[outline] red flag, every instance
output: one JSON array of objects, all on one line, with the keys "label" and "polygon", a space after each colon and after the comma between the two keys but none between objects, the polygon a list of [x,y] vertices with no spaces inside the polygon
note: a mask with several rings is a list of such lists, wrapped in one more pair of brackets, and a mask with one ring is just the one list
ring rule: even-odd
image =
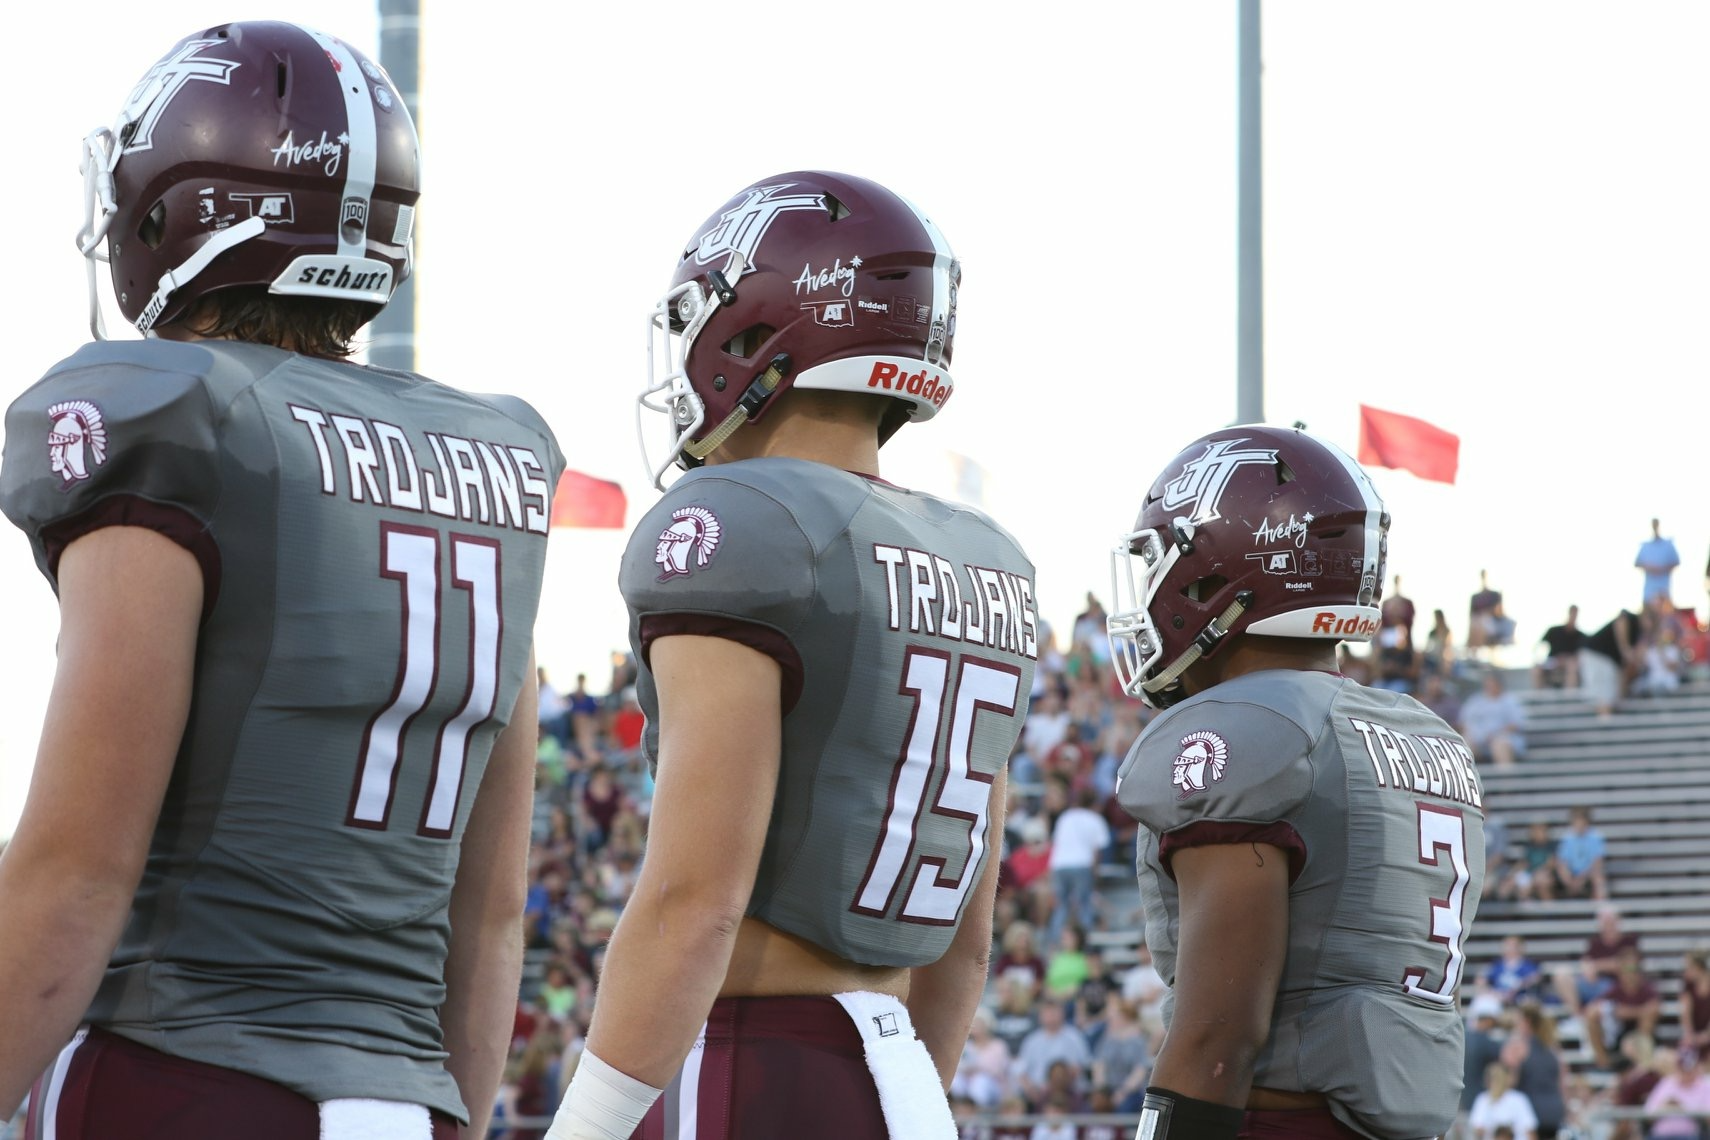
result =
[{"label": "red flag", "polygon": [[620,485],[566,468],[559,479],[552,505],[550,525],[555,528],[621,528],[625,525],[626,497]]},{"label": "red flag", "polygon": [[1420,419],[1361,405],[1358,457],[1359,463],[1408,471],[1423,479],[1453,484],[1456,476],[1460,443],[1458,436]]}]

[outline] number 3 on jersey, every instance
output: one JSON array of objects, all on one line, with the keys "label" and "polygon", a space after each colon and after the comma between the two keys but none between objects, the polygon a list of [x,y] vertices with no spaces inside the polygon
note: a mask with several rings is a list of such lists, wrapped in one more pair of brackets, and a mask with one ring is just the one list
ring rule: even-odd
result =
[{"label": "number 3 on jersey", "polygon": [[[402,607],[402,634],[397,678],[390,701],[370,720],[363,738],[347,825],[380,831],[387,827],[406,730],[432,697],[439,680],[441,651],[440,533],[432,529],[388,523],[381,526],[380,575],[399,583]],[[450,541],[453,586],[469,595],[467,686],[459,711],[440,725],[435,743],[432,778],[417,830],[420,835],[444,838],[452,833],[472,730],[493,715],[497,692],[501,629],[499,544],[491,539],[452,533]]]},{"label": "number 3 on jersey", "polygon": [[[893,774],[888,812],[867,871],[851,910],[880,917],[888,913],[905,873],[914,868],[899,920],[936,925],[954,925],[986,847],[992,777],[971,767],[975,722],[980,712],[1015,715],[1021,673],[1014,667],[966,657],[957,662],[952,695],[950,654],[912,646],[906,651],[900,692],[914,701],[903,754]],[[940,767],[945,770],[929,814],[967,822],[967,833],[953,844],[967,853],[959,876],[949,877],[944,870],[955,853],[944,842],[928,843],[922,834],[926,796]],[[943,713],[947,697],[952,709],[946,734]]]},{"label": "number 3 on jersey", "polygon": [[1467,854],[1465,822],[1462,813],[1421,804],[1418,808],[1418,855],[1421,864],[1437,867],[1445,865],[1440,853],[1447,853],[1447,867],[1453,876],[1447,898],[1430,898],[1430,942],[1447,945],[1448,955],[1441,986],[1436,989],[1425,984],[1427,973],[1423,967],[1410,967],[1404,972],[1403,987],[1413,996],[1443,1005],[1453,1004],[1465,964],[1463,943],[1466,932],[1464,917],[1465,894],[1471,877]]}]

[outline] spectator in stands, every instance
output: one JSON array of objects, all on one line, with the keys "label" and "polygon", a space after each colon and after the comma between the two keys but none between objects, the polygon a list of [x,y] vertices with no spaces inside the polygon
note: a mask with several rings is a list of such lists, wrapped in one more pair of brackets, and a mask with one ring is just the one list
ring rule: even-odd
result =
[{"label": "spectator in stands", "polygon": [[1452,631],[1442,609],[1434,609],[1431,629],[1427,633],[1424,645],[1423,669],[1426,676],[1434,675],[1446,678],[1453,673],[1455,661]]},{"label": "spectator in stands", "polygon": [[1502,1046],[1501,1060],[1515,1075],[1515,1089],[1527,1097],[1536,1117],[1538,1140],[1554,1140],[1565,1120],[1567,1108],[1563,1085],[1565,1066],[1557,1046],[1555,1021],[1536,1001],[1527,999],[1519,1005],[1511,1034]]},{"label": "spectator in stands", "polygon": [[1604,864],[1607,843],[1602,833],[1592,826],[1590,807],[1580,806],[1570,810],[1569,828],[1558,840],[1554,862],[1556,894],[1563,898],[1589,897],[1601,901],[1607,898],[1607,885]]},{"label": "spectator in stands", "polygon": [[1514,1087],[1514,1077],[1509,1068],[1499,1061],[1488,1066],[1485,1071],[1485,1089],[1475,1099],[1469,1111],[1468,1126],[1473,1140],[1493,1140],[1494,1130],[1500,1126],[1512,1127],[1515,1140],[1537,1140],[1537,1118],[1528,1098]]},{"label": "spectator in stands", "polygon": [[[1610,1105],[1619,1108],[1640,1108],[1644,1106],[1650,1093],[1667,1072],[1672,1073],[1677,1065],[1672,1051],[1656,1049],[1654,1039],[1642,1033],[1633,1033],[1623,1040],[1620,1049],[1625,1067],[1610,1096]],[[1640,1122],[1627,1118],[1621,1118],[1616,1121],[1610,1140],[1634,1140],[1642,1134]]]},{"label": "spectator in stands", "polygon": [[1577,972],[1565,971],[1556,976],[1558,993],[1570,1013],[1590,1017],[1587,1007],[1605,995],[1612,986],[1617,975],[1622,951],[1632,948],[1636,953],[1640,945],[1638,933],[1622,930],[1620,910],[1612,906],[1602,906],[1597,911],[1597,931],[1590,938],[1578,964]]},{"label": "spectator in stands", "polygon": [[1150,949],[1142,942],[1135,947],[1136,962],[1122,977],[1122,996],[1134,1006],[1137,1018],[1144,1032],[1154,1039],[1163,1029],[1162,1006],[1169,992],[1153,962]]},{"label": "spectator in stands", "polygon": [[1526,954],[1522,937],[1518,935],[1508,935],[1503,939],[1501,954],[1487,965],[1480,979],[1488,991],[1497,995],[1505,1006],[1516,1007],[1522,1002],[1540,998],[1545,984],[1545,977],[1541,966],[1537,961]]},{"label": "spectator in stands", "polygon": [[1111,831],[1103,815],[1097,809],[1100,797],[1091,787],[1084,787],[1075,793],[1071,805],[1058,816],[1053,827],[1050,860],[1051,879],[1056,901],[1047,932],[1047,942],[1053,944],[1067,922],[1077,922],[1084,931],[1093,929],[1096,922],[1095,870],[1111,840]]},{"label": "spectator in stands", "polygon": [[1054,947],[1047,959],[1043,986],[1045,1000],[1066,1003],[1071,1003],[1090,974],[1082,929],[1073,923],[1068,923],[1061,928]]},{"label": "spectator in stands", "polygon": [[646,722],[635,687],[631,685],[624,688],[619,695],[619,705],[611,720],[611,737],[613,749],[621,755],[626,757],[638,754],[642,735]]},{"label": "spectator in stands", "polygon": [[1480,763],[1493,763],[1498,767],[1510,767],[1525,755],[1527,716],[1525,707],[1517,695],[1506,691],[1500,674],[1494,669],[1485,672],[1480,690],[1464,702],[1458,727]]},{"label": "spectator in stands", "polygon": [[627,806],[627,800],[610,768],[604,764],[595,764],[588,773],[588,779],[582,793],[581,802],[586,829],[584,840],[590,852],[602,847],[609,841],[617,815]]},{"label": "spectator in stands", "polygon": [[1681,976],[1677,1041],[1680,1048],[1694,1050],[1701,1058],[1710,1052],[1710,962],[1704,950],[1694,950],[1685,955]]},{"label": "spectator in stands", "polygon": [[1487,803],[1484,828],[1486,860],[1485,881],[1485,894],[1490,897],[1506,875],[1510,863],[1508,829],[1505,815],[1492,810]]},{"label": "spectator in stands", "polygon": [[1380,609],[1380,630],[1376,640],[1380,648],[1397,644],[1403,634],[1410,645],[1413,641],[1413,628],[1416,616],[1415,604],[1402,593],[1400,574],[1392,576],[1392,589],[1384,596]]},{"label": "spectator in stands", "polygon": [[991,968],[991,976],[1012,978],[1026,987],[1030,999],[1040,991],[1046,974],[1046,964],[1038,951],[1034,927],[1028,922],[1015,922],[1002,935],[1002,954]]},{"label": "spectator in stands", "polygon": [[565,698],[550,681],[546,668],[540,665],[537,669],[538,700],[537,719],[540,732],[554,738],[561,748],[568,747],[570,739],[569,707]]},{"label": "spectator in stands", "polygon": [[1102,951],[1095,947],[1089,947],[1085,953],[1087,974],[1074,994],[1072,1001],[1073,1022],[1087,1035],[1090,1044],[1096,1047],[1105,1031],[1110,1001],[1119,991],[1118,983],[1109,974]]},{"label": "spectator in stands", "polygon": [[1547,628],[1539,643],[1545,647],[1545,656],[1533,669],[1533,688],[1580,688],[1579,653],[1589,637],[1578,625],[1578,605],[1569,605],[1564,623]]},{"label": "spectator in stands", "polygon": [[1652,537],[1642,542],[1633,564],[1643,572],[1643,607],[1648,609],[1660,601],[1668,601],[1671,596],[1671,580],[1673,571],[1681,562],[1673,540],[1660,535],[1660,519],[1652,518],[1651,523]]},{"label": "spectator in stands", "polygon": [[1021,736],[1023,747],[1033,763],[1043,769],[1046,757],[1068,734],[1071,718],[1066,708],[1062,691],[1056,686],[1050,686],[1028,710]]},{"label": "spectator in stands", "polygon": [[1638,661],[1637,653],[1641,631],[1638,616],[1624,609],[1607,623],[1589,636],[1580,652],[1581,686],[1593,702],[1600,717],[1610,717],[1618,699],[1624,695]]},{"label": "spectator in stands", "polygon": [[1033,817],[1025,820],[1020,827],[1021,842],[1010,851],[1003,868],[1003,891],[1014,899],[1021,915],[1030,923],[1042,926],[1048,922],[1054,908],[1049,869],[1051,851],[1049,827],[1043,818]]},{"label": "spectator in stands", "polygon": [[1506,867],[1495,891],[1496,897],[1506,899],[1535,899],[1546,901],[1554,897],[1556,841],[1550,837],[1547,822],[1535,819],[1530,825],[1526,839],[1522,842],[1520,857]]},{"label": "spectator in stands", "polygon": [[[1089,1111],[1090,1105],[1086,1086],[1086,1074],[1090,1065],[1090,1060],[1085,1064],[1079,1064],[1066,1060],[1056,1060],[1049,1066],[1045,1086],[1040,1099],[1044,1105],[1060,1104],[1066,1113],[1083,1113]],[[1070,1140],[1075,1140],[1075,1132],[1070,1132]]]},{"label": "spectator in stands", "polygon": [[1619,952],[1616,977],[1609,990],[1592,1006],[1588,1006],[1584,1018],[1587,1039],[1592,1049],[1597,1067],[1606,1070],[1611,1068],[1610,1048],[1616,1047],[1626,1035],[1637,1031],[1654,1038],[1661,1007],[1660,991],[1643,969],[1637,947],[1626,947]]},{"label": "spectator in stands", "polygon": [[1512,639],[1513,623],[1504,613],[1502,593],[1489,587],[1487,573],[1482,569],[1479,573],[1479,589],[1471,597],[1469,605],[1469,622],[1467,646],[1478,657],[1479,651],[1510,643]]},{"label": "spectator in stands", "polygon": [[1109,1088],[1114,1102],[1113,1109],[1119,1113],[1137,1113],[1141,1107],[1153,1057],[1151,1045],[1140,1024],[1133,1004],[1117,996],[1110,1003],[1105,1032],[1094,1049],[1091,1074],[1093,1086]]},{"label": "spectator in stands", "polygon": [[1423,676],[1416,696],[1419,701],[1450,725],[1458,724],[1461,718],[1462,702],[1458,695],[1450,688],[1443,675],[1428,671]]},{"label": "spectator in stands", "polygon": [[951,1096],[964,1096],[981,1108],[993,1108],[1010,1090],[1013,1055],[1005,1041],[994,1033],[994,1016],[988,1009],[980,1008],[976,1012],[971,1023],[969,1037],[950,1088]]},{"label": "spectator in stands", "polygon": [[1022,1090],[1032,1104],[1043,1103],[1051,1066],[1058,1061],[1067,1062],[1078,1071],[1092,1062],[1091,1050],[1083,1033],[1076,1027],[1067,1023],[1062,1003],[1047,1000],[1038,1006],[1038,1026],[1024,1037],[1017,1052],[1017,1068]]},{"label": "spectator in stands", "polygon": [[600,725],[601,701],[587,691],[587,674],[577,674],[575,688],[566,698],[572,735],[578,752],[585,763],[590,763],[599,758],[598,738]]},{"label": "spectator in stands", "polygon": [[[1682,1049],[1675,1053],[1675,1071],[1662,1076],[1645,1101],[1646,1112],[1655,1114],[1676,1110],[1691,1114],[1710,1114],[1710,1079],[1703,1074],[1699,1055],[1695,1050]],[[1695,1139],[1703,1135],[1698,1115],[1666,1116],[1652,1122],[1648,1134],[1650,1140],[1672,1140],[1683,1137]]]},{"label": "spectator in stands", "polygon": [[1679,690],[1686,664],[1685,655],[1680,644],[1680,627],[1672,611],[1647,610],[1641,618],[1642,638],[1631,689],[1634,696],[1662,696]]},{"label": "spectator in stands", "polygon": [[1492,1065],[1499,1061],[1502,1042],[1506,1038],[1500,1025],[1505,1011],[1502,1001],[1495,993],[1481,993],[1473,998],[1469,1006],[1464,1044],[1465,1056],[1461,1102],[1462,1111],[1468,1111],[1485,1088],[1486,1075]]},{"label": "spectator in stands", "polygon": [[1377,659],[1376,678],[1373,683],[1374,687],[1411,695],[1417,691],[1423,671],[1423,655],[1414,647],[1409,629],[1404,626],[1398,626],[1391,630],[1391,643],[1379,645],[1374,651]]},{"label": "spectator in stands", "polygon": [[1001,1039],[1014,1055],[1021,1043],[1038,1025],[1038,1005],[1033,987],[1021,976],[1013,974],[1001,974],[993,970],[993,986],[997,999],[993,1014],[993,1033]]},{"label": "spectator in stands", "polygon": [[1060,1093],[1041,1103],[1042,1120],[1035,1124],[1027,1135],[1029,1140],[1076,1140],[1078,1133],[1077,1125],[1065,1118],[1071,1107],[1068,1101]]}]

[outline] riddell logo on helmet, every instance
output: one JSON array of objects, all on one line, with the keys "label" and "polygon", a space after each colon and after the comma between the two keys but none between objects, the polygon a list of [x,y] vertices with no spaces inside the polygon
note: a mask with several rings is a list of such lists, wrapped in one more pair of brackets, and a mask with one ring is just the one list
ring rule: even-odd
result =
[{"label": "riddell logo on helmet", "polygon": [[1353,636],[1370,637],[1376,634],[1380,624],[1368,617],[1340,617],[1332,612],[1319,611],[1313,619],[1312,633]]},{"label": "riddell logo on helmet", "polygon": [[941,408],[952,392],[952,385],[938,372],[924,368],[912,373],[906,371],[906,366],[884,361],[874,363],[867,385],[870,389],[879,388],[888,391],[901,391],[919,397]]}]

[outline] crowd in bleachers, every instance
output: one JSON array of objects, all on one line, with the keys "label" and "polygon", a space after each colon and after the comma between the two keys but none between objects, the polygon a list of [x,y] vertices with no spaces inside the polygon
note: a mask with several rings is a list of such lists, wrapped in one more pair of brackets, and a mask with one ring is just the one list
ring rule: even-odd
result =
[{"label": "crowd in bleachers", "polygon": [[[1163,985],[1143,944],[1133,874],[1136,826],[1112,796],[1117,768],[1150,712],[1121,694],[1112,676],[1101,605],[1092,595],[1063,636],[1047,632],[1026,727],[1013,759],[990,983],[952,1087],[952,1102],[968,1140],[1092,1140],[1122,1129],[1068,1123],[1065,1115],[1136,1112],[1163,1032]],[[643,721],[633,695],[634,666],[619,655],[604,695],[592,695],[581,676],[570,693],[558,693],[543,670],[539,786],[527,929],[531,964],[518,1010],[513,1055],[501,1099],[501,1120],[550,1115],[575,1063],[589,1021],[605,944],[634,883],[645,837],[652,782],[638,746]],[[1681,971],[1693,981],[1663,1019],[1654,981],[1637,970],[1636,938],[1619,933],[1619,915],[1607,909],[1580,963],[1548,969],[1529,959],[1519,938],[1504,944],[1502,956],[1469,971],[1466,1135],[1492,1137],[1498,1125],[1528,1108],[1537,1136],[1549,1137],[1605,1103],[1643,1105],[1647,1098],[1696,1096],[1710,1081],[1700,1076],[1696,1052],[1710,1045],[1710,975],[1699,958]],[[1343,650],[1343,671],[1366,682],[1414,693],[1470,736],[1484,765],[1524,764],[1525,708],[1491,665],[1491,654],[1512,634],[1485,585],[1468,618],[1476,626],[1480,601],[1499,621],[1471,645],[1455,643],[1441,609],[1415,652],[1412,609],[1397,580],[1384,609],[1384,630],[1368,651]],[[1492,816],[1488,898],[1515,899],[1607,898],[1600,837],[1588,809],[1563,822],[1539,820],[1512,837],[1500,816]],[[1561,643],[1540,648],[1538,685],[1567,684],[1564,655],[1578,663],[1584,646]],[[1638,661],[1654,630],[1678,621],[1672,609],[1655,606],[1642,615],[1627,650]],[[1580,1044],[1570,1052],[1557,1038],[1564,1025]],[[541,1133],[514,1127],[501,1135],[523,1140]],[[1641,675],[1637,667],[1622,669],[1624,691]],[[1510,669],[1522,688],[1531,672]]]}]

